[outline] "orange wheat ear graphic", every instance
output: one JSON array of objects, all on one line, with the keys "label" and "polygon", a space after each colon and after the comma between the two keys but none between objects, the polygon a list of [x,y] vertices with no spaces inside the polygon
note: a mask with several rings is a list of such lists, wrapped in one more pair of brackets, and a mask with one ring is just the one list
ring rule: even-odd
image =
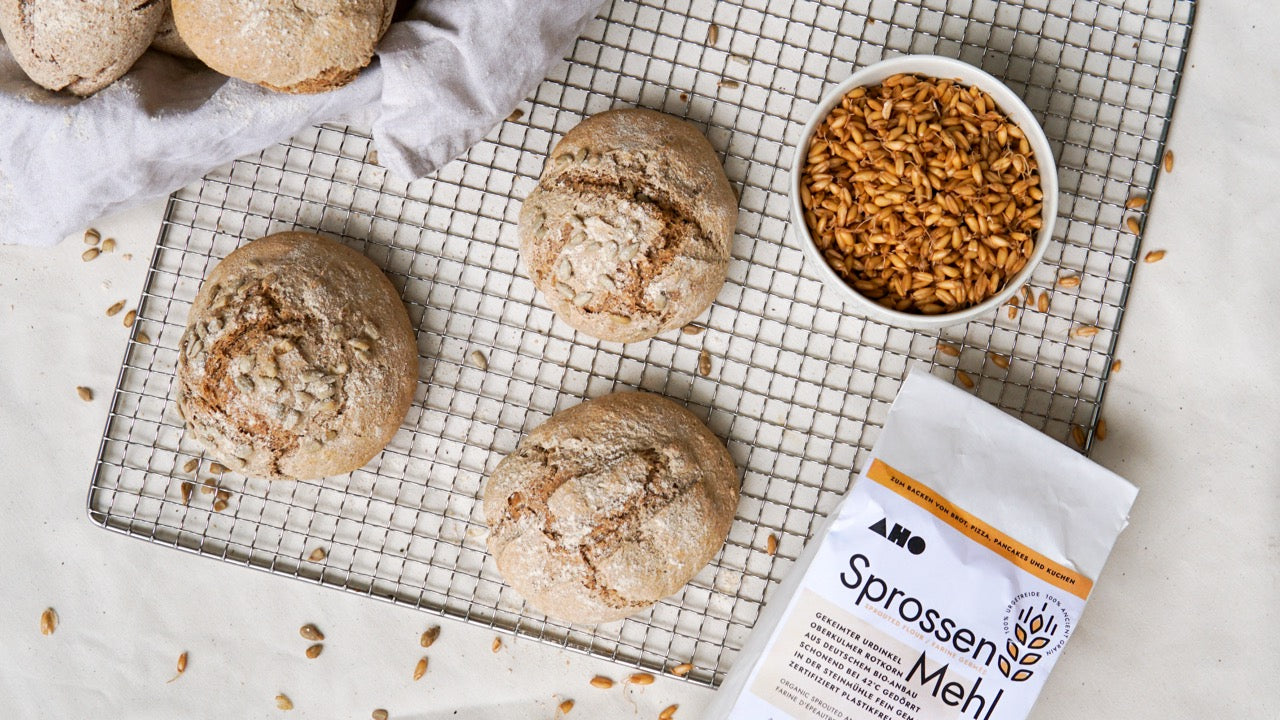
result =
[{"label": "orange wheat ear graphic", "polygon": [[[1015,682],[1021,682],[1030,679],[1035,673],[1027,668],[1036,664],[1043,658],[1042,654],[1028,651],[1041,649],[1047,646],[1059,628],[1056,621],[1051,614],[1046,622],[1047,603],[1041,607],[1040,612],[1033,615],[1033,610],[1029,607],[1017,615],[1018,619],[1026,623],[1025,628],[1022,622],[1014,623],[1014,637],[1007,641],[1004,655],[998,656],[997,663],[1002,675]],[[1015,664],[1022,667],[1014,671]]]}]

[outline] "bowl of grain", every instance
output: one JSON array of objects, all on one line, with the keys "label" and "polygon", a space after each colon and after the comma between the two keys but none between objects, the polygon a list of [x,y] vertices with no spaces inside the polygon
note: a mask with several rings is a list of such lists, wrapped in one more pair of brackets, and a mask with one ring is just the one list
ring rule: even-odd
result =
[{"label": "bowl of grain", "polygon": [[791,171],[791,225],[808,259],[822,279],[858,314],[898,327],[930,330],[968,322],[993,312],[1012,297],[1029,278],[1048,247],[1057,210],[1058,179],[1050,146],[1033,114],[1013,91],[985,71],[956,60],[937,56],[905,56],[876,63],[856,72],[824,97],[800,137]]}]

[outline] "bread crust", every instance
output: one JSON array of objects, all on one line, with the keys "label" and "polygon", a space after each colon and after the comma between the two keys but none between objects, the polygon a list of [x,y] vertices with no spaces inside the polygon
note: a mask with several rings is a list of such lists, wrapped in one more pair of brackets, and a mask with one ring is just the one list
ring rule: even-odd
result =
[{"label": "bread crust", "polygon": [[568,132],[552,151],[537,186],[522,205],[519,222],[520,254],[529,274],[557,316],[576,329],[600,339],[622,342],[640,341],[686,324],[708,309],[725,281],[737,215],[736,199],[712,146],[694,126],[666,114],[644,109],[621,109],[592,116]]},{"label": "bread crust", "polygon": [[124,75],[150,44],[163,17],[164,5],[156,0],[97,0],[90,2],[79,0],[0,0],[0,31],[16,62],[33,81],[50,90],[67,91],[80,96],[92,95]]},{"label": "bread crust", "polygon": [[493,472],[483,491],[484,514],[490,529],[487,544],[504,579],[535,607],[550,616],[575,623],[592,624],[620,619],[641,611],[677,591],[713,558],[725,540],[736,510],[739,488],[738,474],[724,445],[690,411],[666,398],[648,393],[624,392],[604,396],[559,412],[530,432]]},{"label": "bread crust", "polygon": [[351,82],[372,59],[376,45],[389,25],[395,6],[395,0],[172,0],[174,20],[180,36],[200,60],[218,72],[279,91],[293,93],[316,93],[331,90]]},{"label": "bread crust", "polygon": [[416,343],[407,313],[392,284],[367,257],[335,241],[308,233],[290,232],[263,237],[233,252],[210,272],[197,294],[179,347],[177,408],[191,437],[203,445],[209,456],[245,475],[275,479],[309,479],[345,473],[362,466],[388,443],[401,424],[412,401],[418,375]]},{"label": "bread crust", "polygon": [[179,33],[173,18],[171,5],[169,0],[161,0],[164,7],[162,19],[151,43],[151,47],[159,51],[178,57],[190,59],[197,59],[195,54],[187,45]]}]

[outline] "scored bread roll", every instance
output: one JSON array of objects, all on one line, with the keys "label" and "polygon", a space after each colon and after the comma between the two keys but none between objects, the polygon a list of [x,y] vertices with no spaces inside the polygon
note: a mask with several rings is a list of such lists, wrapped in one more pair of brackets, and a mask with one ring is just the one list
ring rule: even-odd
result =
[{"label": "scored bread roll", "polygon": [[182,39],[201,61],[218,72],[275,90],[293,93],[315,93],[331,90],[351,82],[371,60],[377,44],[391,22],[396,0],[172,0],[174,20]]},{"label": "scored bread roll", "polygon": [[107,86],[125,74],[148,47],[162,18],[164,8],[160,3],[131,0],[0,0],[0,30],[16,62],[31,79],[45,88],[56,91],[65,90],[80,96],[88,96]]},{"label": "scored bread roll", "polygon": [[607,395],[557,413],[528,434],[494,470],[483,491],[484,514],[490,531],[487,542],[503,579],[543,613],[569,622],[590,624],[620,619],[641,611],[677,591],[715,556],[725,539],[737,508],[738,476],[725,446],[690,411],[662,396],[627,391]]},{"label": "scored bread roll", "polygon": [[557,316],[576,329],[599,339],[623,342],[639,341],[686,324],[708,309],[725,281],[737,213],[736,198],[711,145],[694,126],[663,113],[642,109],[622,109],[594,115],[569,131],[551,152],[538,184],[522,205],[519,222],[520,252],[531,278]]},{"label": "scored bread roll", "polygon": [[209,455],[244,475],[277,479],[309,479],[344,473],[358,468],[383,449],[399,427],[411,403],[418,375],[416,343],[405,307],[391,283],[367,257],[337,242],[310,233],[290,232],[263,237],[236,250],[212,270],[197,292],[179,348],[177,409],[192,436],[203,445]]}]

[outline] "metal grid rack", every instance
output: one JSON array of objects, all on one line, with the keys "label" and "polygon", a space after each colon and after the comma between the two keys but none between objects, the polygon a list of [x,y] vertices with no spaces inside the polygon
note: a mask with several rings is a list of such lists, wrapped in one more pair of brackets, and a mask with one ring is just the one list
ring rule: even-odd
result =
[{"label": "metal grid rack", "polygon": [[[1139,238],[1123,230],[1127,198],[1153,190],[1194,16],[1193,0],[926,0],[922,1],[615,0],[526,104],[522,118],[510,120],[432,178],[405,183],[376,165],[370,138],[351,128],[324,126],[223,168],[172,195],[115,392],[88,500],[90,516],[104,527],[198,554],[441,613],[651,669],[692,661],[692,681],[719,684],[777,581],[786,573],[818,519],[833,508],[868,455],[909,363],[948,377],[961,368],[977,382],[976,394],[1068,443],[1072,424],[1093,433],[1138,255]],[[1030,285],[1051,298],[1049,310],[1004,314],[935,334],[910,332],[851,317],[815,277],[788,231],[786,169],[799,131],[824,90],[862,65],[905,52],[958,57],[1005,80],[1039,117],[1059,160],[1062,193],[1057,235]],[[401,291],[418,334],[422,373],[413,408],[387,450],[360,471],[314,482],[272,483],[226,474],[217,481],[233,493],[228,509],[214,513],[208,494],[181,501],[184,463],[202,454],[172,409],[176,347],[201,278],[223,257],[248,239],[295,227],[335,235],[374,258]],[[642,388],[682,400],[725,440],[742,475],[742,500],[725,548],[681,593],[631,619],[592,628],[545,619],[504,586],[485,550],[479,492],[484,478],[524,433],[558,410],[619,388]],[[633,103],[693,120],[709,136],[741,198],[730,276],[698,335],[675,333],[628,345],[598,342],[557,322],[518,267],[515,233],[517,212],[557,138],[588,114]],[[939,336],[963,349],[958,359],[935,352]],[[1069,336],[1075,322],[1102,328],[1092,339]],[[703,348],[715,358],[709,378],[695,372]],[[465,363],[475,348],[488,355],[487,372]],[[1058,275],[1080,275],[1079,289],[1055,288]],[[988,351],[1012,357],[1007,371],[989,360]],[[776,556],[765,552],[768,535],[779,538]],[[328,552],[321,562],[307,559],[317,546]],[[718,44],[707,43],[710,25],[718,26]]]}]

